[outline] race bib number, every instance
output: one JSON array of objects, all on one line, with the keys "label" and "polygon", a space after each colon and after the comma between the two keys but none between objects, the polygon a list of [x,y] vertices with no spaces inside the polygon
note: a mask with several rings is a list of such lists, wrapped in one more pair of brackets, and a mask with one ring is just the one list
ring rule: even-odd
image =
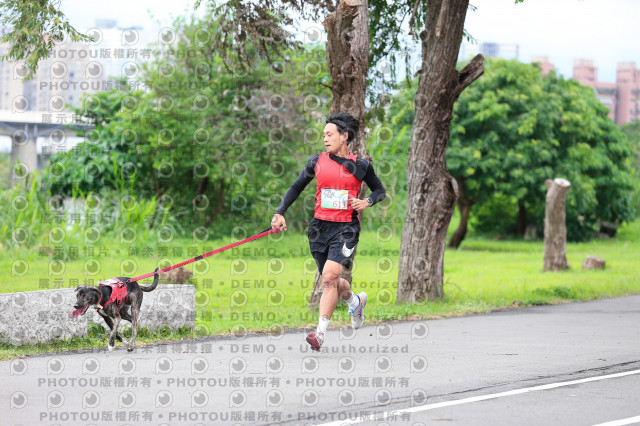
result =
[{"label": "race bib number", "polygon": [[321,189],[321,207],[331,209],[348,209],[348,190],[332,189]]}]

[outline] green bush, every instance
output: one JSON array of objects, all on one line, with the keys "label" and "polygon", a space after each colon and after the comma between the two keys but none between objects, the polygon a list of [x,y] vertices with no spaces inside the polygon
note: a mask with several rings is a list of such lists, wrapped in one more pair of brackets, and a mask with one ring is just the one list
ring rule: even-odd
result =
[{"label": "green bush", "polygon": [[75,249],[105,237],[127,240],[127,235],[132,235],[151,244],[157,243],[166,234],[183,235],[185,230],[176,216],[170,214],[168,206],[159,204],[155,198],[145,199],[128,194],[106,189],[98,193],[84,193],[74,190],[69,198],[38,189],[38,175],[34,174],[28,183],[28,188],[18,185],[10,189],[0,191],[0,203],[8,208],[0,209],[0,243],[10,248],[26,249],[39,247],[43,254],[59,259],[70,260],[77,258],[80,253]]},{"label": "green bush", "polygon": [[515,234],[517,229],[517,223],[518,205],[517,200],[512,197],[500,194],[496,194],[488,201],[474,208],[473,214],[470,219],[470,223],[473,229],[480,233],[495,234]]}]

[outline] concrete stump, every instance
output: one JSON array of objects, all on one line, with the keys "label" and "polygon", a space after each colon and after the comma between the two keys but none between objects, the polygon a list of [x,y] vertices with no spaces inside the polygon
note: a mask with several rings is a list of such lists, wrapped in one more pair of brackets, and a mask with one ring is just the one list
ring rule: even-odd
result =
[{"label": "concrete stump", "polygon": [[[63,340],[78,336],[87,336],[89,319],[97,324],[104,325],[104,320],[96,313],[95,309],[89,309],[85,315],[76,318],[72,317],[73,306],[76,300],[74,287],[57,289],[0,294],[0,340],[14,345],[18,345],[50,342],[56,340]],[[155,291],[144,294],[138,326],[142,328],[156,329],[166,327],[175,330],[185,326],[195,328],[195,286],[168,284],[159,286]],[[130,326],[129,321],[122,321],[119,329]]]},{"label": "concrete stump", "polygon": [[582,268],[585,269],[604,269],[605,267],[605,259],[604,259],[589,255],[587,255],[583,263]]}]

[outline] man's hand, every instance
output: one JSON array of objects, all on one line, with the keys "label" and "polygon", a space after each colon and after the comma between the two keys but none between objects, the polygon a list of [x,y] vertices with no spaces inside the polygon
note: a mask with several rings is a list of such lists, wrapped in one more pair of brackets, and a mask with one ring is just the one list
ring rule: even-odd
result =
[{"label": "man's hand", "polygon": [[366,200],[361,200],[357,198],[350,198],[349,200],[351,204],[351,207],[359,213],[363,211],[365,208],[369,207],[369,202],[365,199]]},{"label": "man's hand", "polygon": [[283,227],[285,231],[287,230],[285,218],[282,215],[278,214],[274,214],[274,215],[271,221],[271,225],[272,229],[275,229],[281,226],[283,226]]}]

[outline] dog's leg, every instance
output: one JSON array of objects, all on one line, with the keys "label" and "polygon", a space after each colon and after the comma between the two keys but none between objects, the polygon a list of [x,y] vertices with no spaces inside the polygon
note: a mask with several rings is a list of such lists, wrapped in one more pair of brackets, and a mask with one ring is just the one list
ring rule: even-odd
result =
[{"label": "dog's leg", "polygon": [[[113,320],[109,316],[101,314],[106,324],[109,326],[110,330],[113,330],[114,328]],[[128,341],[118,333],[116,331],[116,339],[126,345],[128,344]]]},{"label": "dog's leg", "polygon": [[[127,321],[133,324],[133,320],[129,312],[126,309],[120,312],[120,314],[122,319]],[[130,342],[123,338],[123,344],[128,345],[129,343]]]},{"label": "dog's leg", "polygon": [[139,316],[140,310],[140,303],[136,303],[131,306],[132,318],[131,325],[132,323],[131,340],[127,350],[130,352],[134,350],[135,340],[137,336],[137,321]]},{"label": "dog's leg", "polygon": [[[112,321],[110,317],[100,311],[99,312],[99,313],[103,318],[110,329],[109,337],[112,333],[113,333],[114,327],[113,321]],[[113,348],[111,341],[111,337],[108,338],[108,350],[112,352]]]},{"label": "dog's leg", "polygon": [[119,312],[116,310],[114,310],[115,317],[114,326],[109,337],[108,348],[109,352],[113,350],[115,345],[115,338],[117,334],[117,330],[119,326],[121,319]]},{"label": "dog's leg", "polygon": [[126,311],[121,311],[120,314],[122,319],[130,322],[131,324],[133,321],[133,320],[130,314]]}]

